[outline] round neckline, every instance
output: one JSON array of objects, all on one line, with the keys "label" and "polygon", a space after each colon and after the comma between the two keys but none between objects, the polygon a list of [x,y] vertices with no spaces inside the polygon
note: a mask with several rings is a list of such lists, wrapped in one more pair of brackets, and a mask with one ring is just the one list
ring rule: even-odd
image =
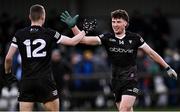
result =
[{"label": "round neckline", "polygon": [[119,37],[115,35],[115,39],[116,38],[120,40],[124,39],[126,36],[126,34],[123,34],[123,35]]}]

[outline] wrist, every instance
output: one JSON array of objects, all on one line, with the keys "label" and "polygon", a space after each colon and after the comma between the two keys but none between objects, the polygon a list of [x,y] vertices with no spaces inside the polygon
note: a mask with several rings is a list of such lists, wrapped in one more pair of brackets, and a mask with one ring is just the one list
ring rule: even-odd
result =
[{"label": "wrist", "polygon": [[12,74],[11,72],[4,73],[6,74],[4,75],[8,76]]},{"label": "wrist", "polygon": [[73,28],[77,25],[75,24],[71,25],[69,25],[69,28]]},{"label": "wrist", "polygon": [[164,69],[167,71],[171,69],[172,68],[169,66]]}]

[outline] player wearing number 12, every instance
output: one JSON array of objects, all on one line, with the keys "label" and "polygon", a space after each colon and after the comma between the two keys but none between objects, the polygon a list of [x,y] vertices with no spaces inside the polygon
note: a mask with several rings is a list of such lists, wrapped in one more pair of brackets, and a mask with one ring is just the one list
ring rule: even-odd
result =
[{"label": "player wearing number 12", "polygon": [[9,83],[11,83],[16,80],[12,77],[11,71],[12,63],[12,58],[18,48],[22,58],[22,78],[20,82],[19,91],[20,93],[18,99],[20,102],[20,111],[32,111],[33,103],[35,102],[39,102],[43,103],[47,110],[52,111],[58,111],[59,109],[59,101],[55,83],[54,82],[52,74],[51,65],[50,61],[51,61],[52,44],[54,43],[74,46],[74,45],[78,44],[80,40],[84,37],[85,33],[84,31],[81,32],[77,35],[72,38],[62,35],[56,31],[55,31],[51,29],[47,29],[42,26],[44,24],[45,20],[45,10],[43,6],[37,4],[32,6],[31,5],[29,17],[31,21],[31,26],[27,27],[16,32],[14,38],[13,36],[12,42],[6,57],[5,62],[5,76]]}]

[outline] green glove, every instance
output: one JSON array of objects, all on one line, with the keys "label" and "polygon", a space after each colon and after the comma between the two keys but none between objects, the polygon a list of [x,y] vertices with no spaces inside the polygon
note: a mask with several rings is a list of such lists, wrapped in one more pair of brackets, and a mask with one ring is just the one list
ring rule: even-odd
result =
[{"label": "green glove", "polygon": [[69,28],[71,28],[75,26],[78,18],[80,16],[78,15],[77,15],[73,17],[71,17],[69,13],[67,12],[69,11],[66,11],[62,13],[60,17],[62,19],[60,20],[67,24]]}]

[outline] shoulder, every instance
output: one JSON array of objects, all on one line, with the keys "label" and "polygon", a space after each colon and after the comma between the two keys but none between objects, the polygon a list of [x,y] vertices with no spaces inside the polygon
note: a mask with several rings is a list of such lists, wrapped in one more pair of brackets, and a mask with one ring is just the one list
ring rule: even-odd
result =
[{"label": "shoulder", "polygon": [[45,33],[51,37],[56,38],[54,39],[59,39],[61,36],[61,34],[57,31],[53,29],[49,28],[46,28]]},{"label": "shoulder", "polygon": [[54,35],[55,34],[59,32],[55,30],[50,28],[46,28],[45,31],[45,33],[52,34]]},{"label": "shoulder", "polygon": [[22,35],[27,33],[29,30],[28,31],[29,27],[25,27],[25,28],[20,29],[16,31],[15,36],[17,37],[22,36]]}]

